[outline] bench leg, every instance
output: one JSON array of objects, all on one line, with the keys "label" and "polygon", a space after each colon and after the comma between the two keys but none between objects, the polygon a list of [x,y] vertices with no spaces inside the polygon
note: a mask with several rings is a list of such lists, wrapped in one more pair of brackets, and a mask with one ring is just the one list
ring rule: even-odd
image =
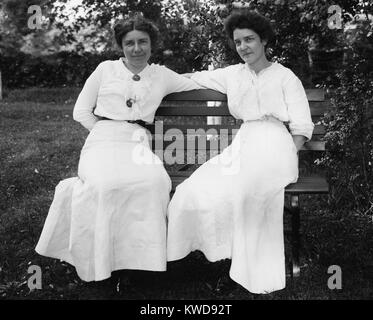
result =
[{"label": "bench leg", "polygon": [[299,257],[300,245],[300,216],[299,199],[299,195],[291,195],[290,201],[291,205],[291,209],[292,239],[292,255],[291,268],[290,272],[292,277],[299,277],[300,273],[300,261]]}]

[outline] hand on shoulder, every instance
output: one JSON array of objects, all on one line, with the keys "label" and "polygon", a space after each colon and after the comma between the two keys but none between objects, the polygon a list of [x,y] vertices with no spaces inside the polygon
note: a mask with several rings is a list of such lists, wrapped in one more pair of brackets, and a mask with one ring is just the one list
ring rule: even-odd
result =
[{"label": "hand on shoulder", "polygon": [[183,76],[187,78],[191,78],[193,74],[194,73],[183,73],[185,74],[180,74]]}]

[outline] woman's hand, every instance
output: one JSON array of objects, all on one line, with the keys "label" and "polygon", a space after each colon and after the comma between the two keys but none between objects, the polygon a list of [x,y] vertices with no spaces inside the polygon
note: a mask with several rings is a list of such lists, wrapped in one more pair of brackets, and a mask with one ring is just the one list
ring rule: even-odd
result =
[{"label": "woman's hand", "polygon": [[180,74],[183,76],[187,78],[192,78],[190,77],[194,74],[192,73],[183,73],[185,74]]},{"label": "woman's hand", "polygon": [[298,152],[300,150],[306,141],[308,139],[304,136],[300,135],[293,135],[292,138]]}]

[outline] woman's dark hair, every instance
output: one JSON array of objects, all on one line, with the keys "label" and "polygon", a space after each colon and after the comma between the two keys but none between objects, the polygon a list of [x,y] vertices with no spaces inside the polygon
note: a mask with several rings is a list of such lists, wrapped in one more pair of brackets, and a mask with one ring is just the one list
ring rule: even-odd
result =
[{"label": "woman's dark hair", "polygon": [[235,29],[250,29],[254,31],[259,35],[261,40],[266,40],[268,45],[274,38],[274,32],[272,28],[269,20],[260,14],[254,11],[250,11],[246,9],[241,9],[234,12],[229,16],[227,18],[224,23],[224,29],[232,45],[233,43],[233,33]]},{"label": "woman's dark hair", "polygon": [[122,40],[125,35],[129,32],[135,30],[141,31],[146,33],[150,36],[151,44],[152,50],[158,46],[159,36],[159,30],[155,24],[152,21],[145,18],[140,15],[136,15],[128,19],[120,21],[114,26],[114,34],[117,45],[122,49]]}]

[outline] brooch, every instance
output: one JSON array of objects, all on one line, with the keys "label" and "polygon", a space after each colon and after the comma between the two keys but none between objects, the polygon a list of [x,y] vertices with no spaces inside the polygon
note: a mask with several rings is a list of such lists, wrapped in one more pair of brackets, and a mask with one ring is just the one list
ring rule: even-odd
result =
[{"label": "brooch", "polygon": [[130,100],[129,98],[126,102],[127,107],[130,108],[131,108],[134,102],[134,100],[130,98]]}]

